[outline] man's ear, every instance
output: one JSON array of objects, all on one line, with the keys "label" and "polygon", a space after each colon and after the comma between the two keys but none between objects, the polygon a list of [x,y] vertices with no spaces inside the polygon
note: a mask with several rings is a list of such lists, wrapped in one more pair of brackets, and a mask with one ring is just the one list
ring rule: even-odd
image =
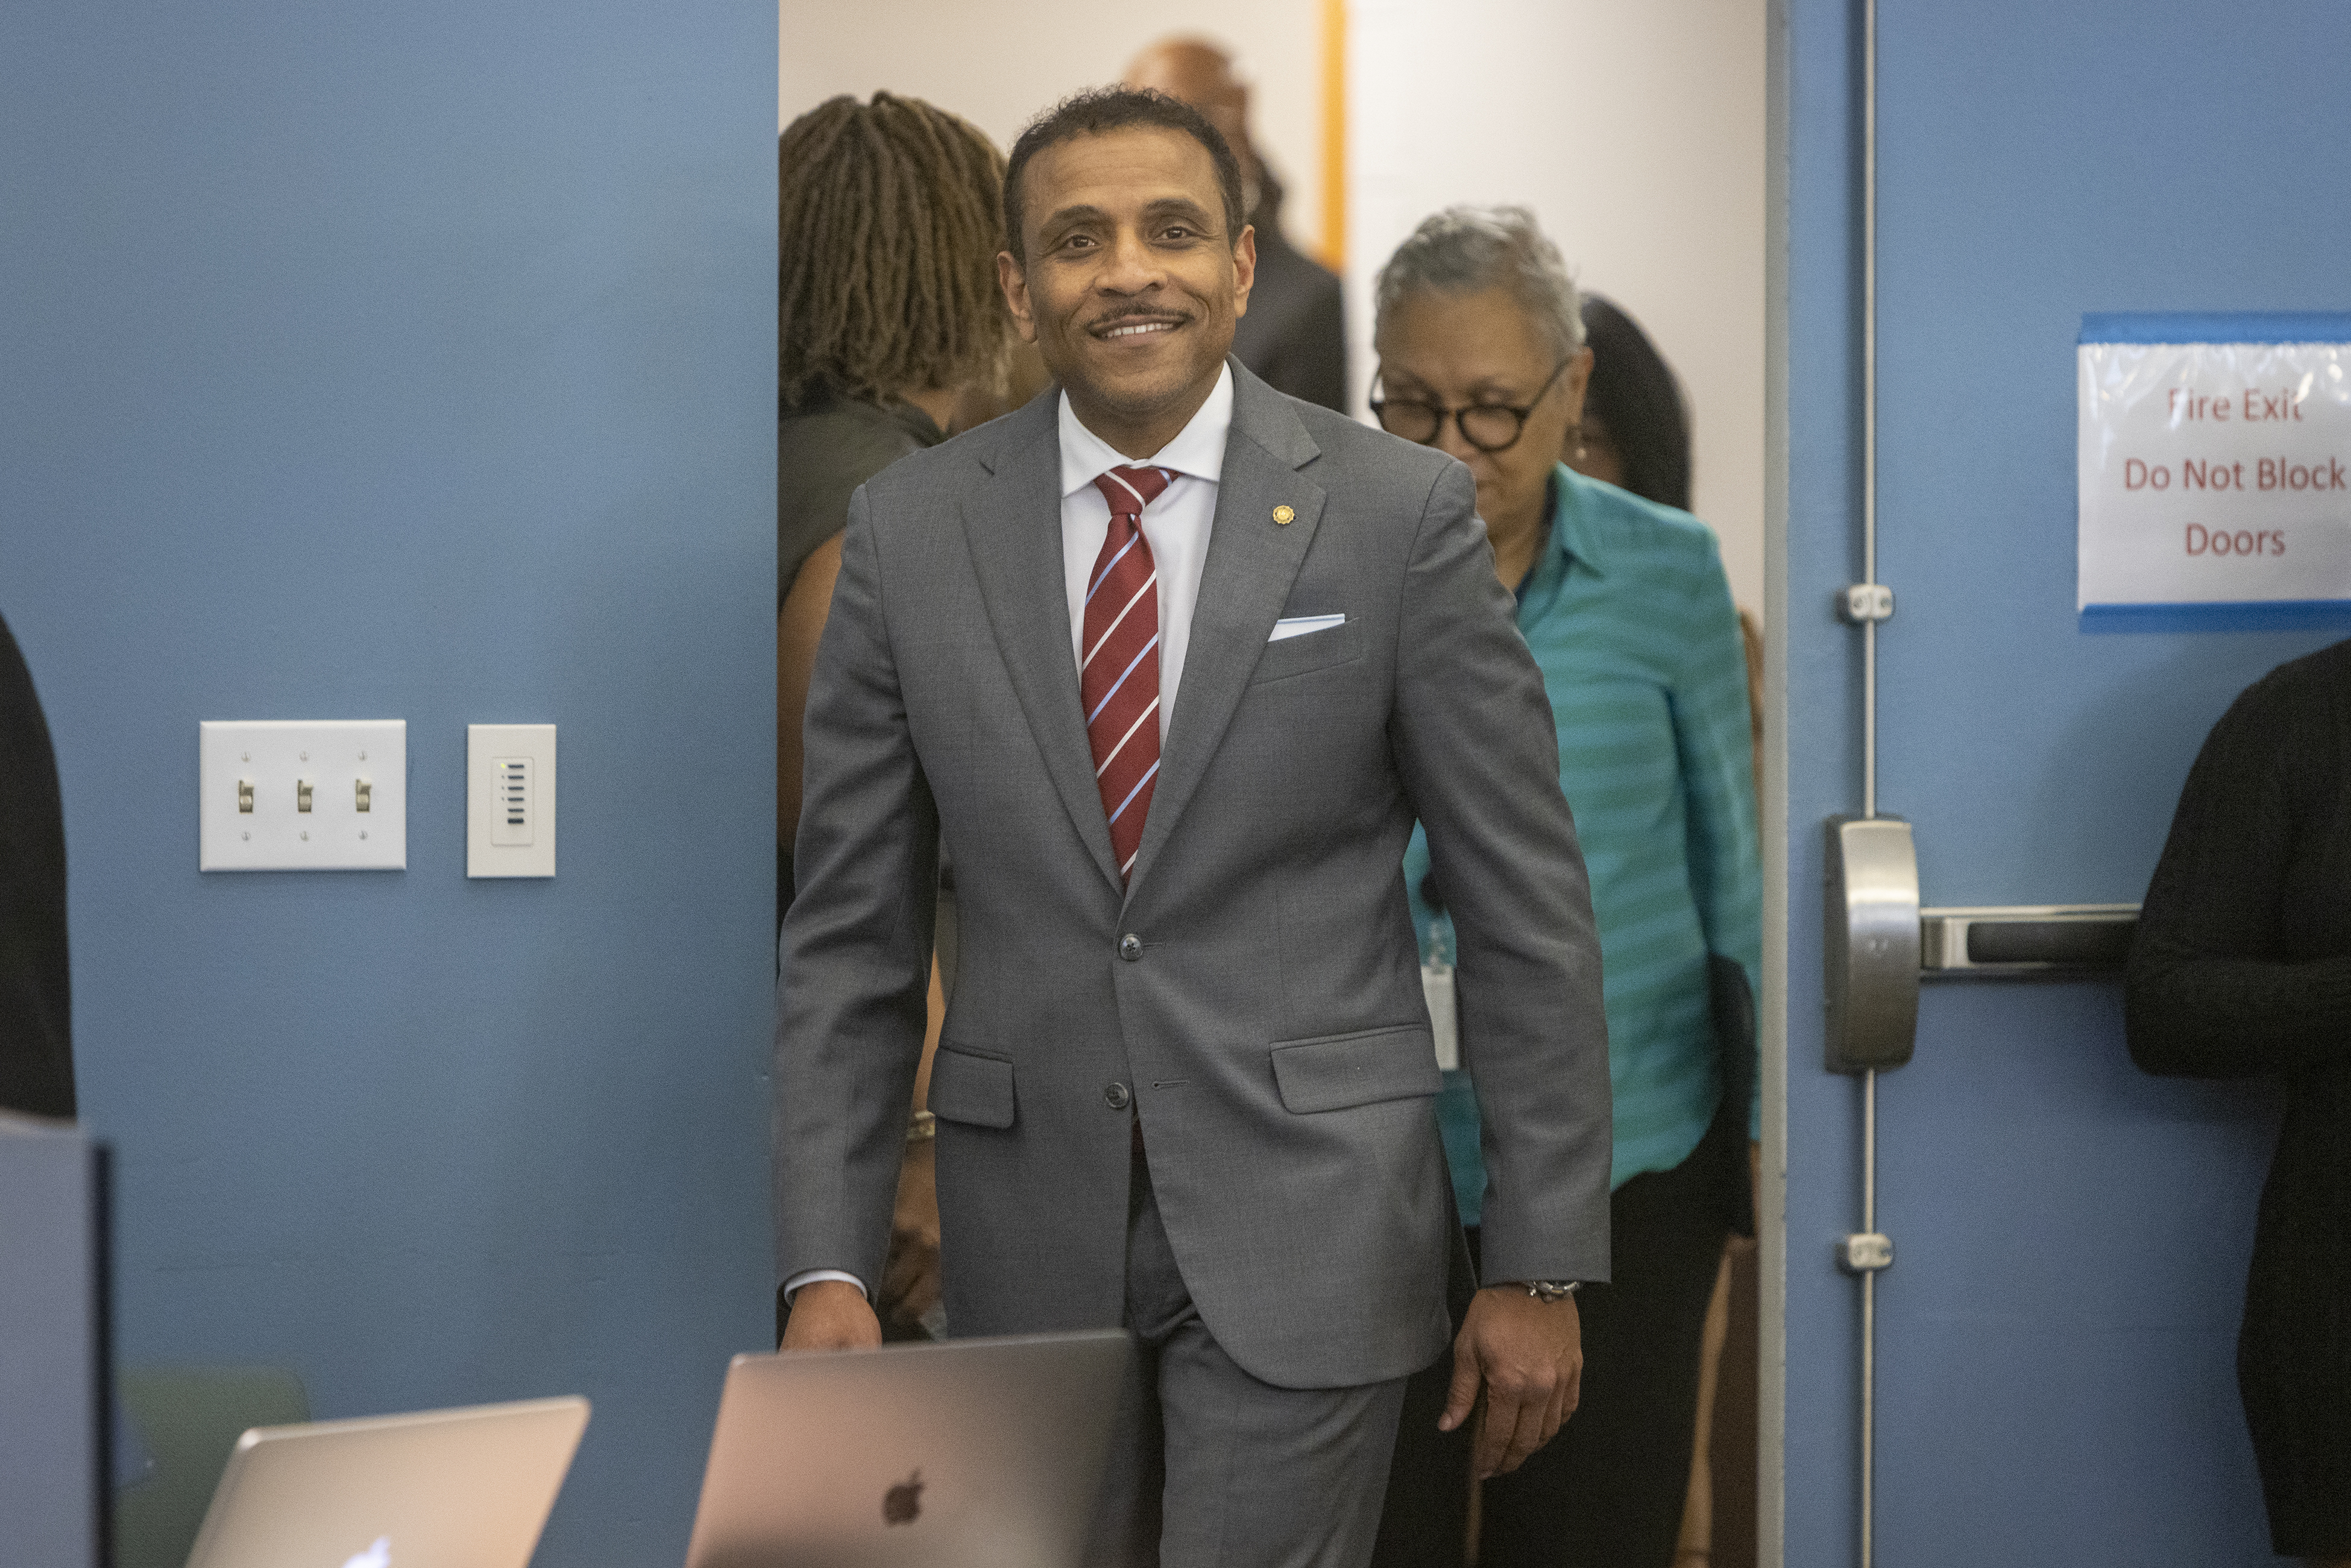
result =
[{"label": "man's ear", "polygon": [[1234,248],[1236,287],[1236,318],[1246,315],[1250,291],[1253,286],[1256,257],[1254,225],[1244,225]]},{"label": "man's ear", "polygon": [[1000,287],[1018,332],[1022,340],[1033,344],[1037,340],[1037,329],[1030,308],[1024,270],[1009,252],[999,252],[997,258]]}]

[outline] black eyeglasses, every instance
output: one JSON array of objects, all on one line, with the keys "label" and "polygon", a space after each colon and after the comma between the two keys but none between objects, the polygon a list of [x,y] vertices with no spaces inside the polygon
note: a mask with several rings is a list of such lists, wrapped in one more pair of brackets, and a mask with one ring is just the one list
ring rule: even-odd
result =
[{"label": "black eyeglasses", "polygon": [[1454,420],[1465,442],[1478,451],[1490,455],[1509,449],[1521,437],[1527,419],[1575,356],[1573,351],[1562,359],[1527,405],[1471,404],[1454,409],[1416,401],[1391,401],[1374,396],[1368,405],[1384,430],[1419,444],[1432,444],[1440,439],[1447,419]]}]

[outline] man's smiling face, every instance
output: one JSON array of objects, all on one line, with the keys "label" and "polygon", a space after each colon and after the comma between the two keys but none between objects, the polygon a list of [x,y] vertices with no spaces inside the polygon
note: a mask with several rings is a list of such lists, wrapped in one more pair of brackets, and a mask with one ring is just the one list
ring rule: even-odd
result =
[{"label": "man's smiling face", "polygon": [[[1254,278],[1254,233],[1229,235],[1214,162],[1202,143],[1178,130],[1137,125],[1059,142],[1037,154],[1025,170],[1022,223],[1025,266],[1004,254],[998,265],[1008,303],[1023,338],[1033,342],[1090,428],[1124,451],[1135,441],[1172,439],[1213,388]],[[1127,455],[1149,455],[1157,444]]]}]

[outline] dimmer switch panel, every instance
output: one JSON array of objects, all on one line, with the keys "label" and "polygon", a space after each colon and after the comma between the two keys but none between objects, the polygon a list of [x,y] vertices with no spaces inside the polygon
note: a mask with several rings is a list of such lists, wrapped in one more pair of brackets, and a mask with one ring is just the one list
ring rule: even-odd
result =
[{"label": "dimmer switch panel", "polygon": [[469,725],[467,800],[468,831],[467,872],[468,877],[552,877],[555,873],[556,727],[551,725]]},{"label": "dimmer switch panel", "polygon": [[200,725],[199,870],[204,872],[395,870],[405,868],[405,723],[401,720],[373,721],[203,721]]},{"label": "dimmer switch panel", "polygon": [[533,760],[528,756],[495,758],[492,763],[494,791],[491,841],[495,847],[529,847],[533,841],[531,773]]}]

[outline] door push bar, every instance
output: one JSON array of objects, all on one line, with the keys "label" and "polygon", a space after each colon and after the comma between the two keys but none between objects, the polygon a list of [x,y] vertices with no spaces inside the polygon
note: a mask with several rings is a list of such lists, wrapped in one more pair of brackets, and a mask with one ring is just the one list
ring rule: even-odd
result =
[{"label": "door push bar", "polygon": [[2119,971],[2127,962],[2140,907],[2137,904],[1925,908],[1918,911],[1922,928],[1921,970],[1924,977],[2013,977],[2075,976]]},{"label": "door push bar", "polygon": [[1897,817],[1830,819],[1825,860],[1825,1064],[1829,1071],[1848,1073],[1896,1069],[1912,1058],[1920,978],[2070,977],[2117,973],[2127,961],[2140,906],[2128,904],[1921,908],[1912,826]]}]

